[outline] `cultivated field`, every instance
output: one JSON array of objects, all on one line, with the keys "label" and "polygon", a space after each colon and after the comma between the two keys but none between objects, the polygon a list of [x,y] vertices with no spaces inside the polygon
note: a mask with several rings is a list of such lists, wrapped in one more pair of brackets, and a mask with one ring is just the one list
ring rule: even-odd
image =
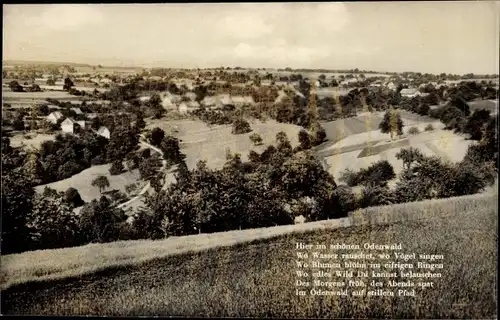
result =
[{"label": "cultivated field", "polygon": [[98,188],[91,185],[92,182],[97,176],[102,175],[107,177],[111,186],[103,191],[114,190],[119,190],[126,194],[125,187],[129,184],[137,182],[141,182],[138,188],[139,191],[145,184],[145,182],[141,181],[138,169],[124,172],[119,175],[110,175],[109,170],[110,164],[103,165],[93,166],[69,178],[48,184],[35,187],[35,191],[42,193],[46,186],[54,189],[58,191],[65,191],[69,188],[72,187],[78,190],[82,198],[85,202],[89,202],[94,199],[98,199],[101,195]]},{"label": "cultivated field", "polygon": [[45,99],[49,98],[56,99],[64,99],[66,100],[72,98],[78,100],[81,98],[76,96],[71,95],[67,92],[63,91],[52,91],[30,92],[21,92],[3,91],[2,94],[5,102],[9,102],[9,100],[22,99]]},{"label": "cultivated field", "polygon": [[[206,160],[209,167],[214,168],[221,168],[226,161],[226,151],[228,147],[233,153],[238,152],[242,154],[242,159],[246,160],[249,151],[253,149],[258,152],[262,152],[269,144],[275,144],[275,140],[277,132],[284,131],[287,135],[293,147],[298,145],[298,133],[301,128],[291,124],[279,123],[273,120],[268,120],[264,123],[256,120],[249,122],[253,131],[245,134],[235,135],[231,133],[231,125],[219,126],[210,127],[201,121],[187,120],[173,120],[169,121],[157,120],[148,120],[147,128],[151,129],[155,127],[162,128],[167,134],[175,127],[178,131],[176,135],[181,141],[181,150],[186,156],[186,163],[190,169],[194,168],[199,160]],[[255,147],[248,137],[255,132],[259,133],[263,140],[263,145]]]},{"label": "cultivated field", "polygon": [[[420,149],[425,156],[437,155],[447,160],[458,162],[462,160],[469,145],[474,142],[448,130],[444,130],[444,126],[440,121],[417,115],[404,111],[399,111],[405,125],[402,138],[391,141],[389,134],[383,134],[377,128],[383,117],[382,113],[366,114],[352,118],[339,120],[323,124],[328,137],[332,140],[315,149],[316,155],[324,158],[329,167],[329,171],[337,181],[345,169],[349,169],[357,171],[362,168],[367,168],[373,163],[380,160],[387,160],[393,165],[396,175],[402,171],[402,161],[394,157],[401,149],[412,147]],[[421,133],[414,135],[408,134],[408,130],[413,127],[418,128]],[[425,128],[428,124],[432,124],[434,130],[426,133]]]},{"label": "cultivated field", "polygon": [[[479,194],[470,196],[366,209],[348,218],[298,225],[182,237],[156,241],[134,241],[87,245],[82,247],[30,252],[2,257],[2,305],[4,314],[81,315],[150,315],[278,317],[381,318],[493,318],[496,314],[495,284],[496,280],[496,262],[497,194]],[[297,242],[330,244],[401,243],[404,253],[444,254],[442,277],[432,279],[435,286],[423,289],[416,288],[416,297],[381,296],[377,297],[297,296],[295,292],[296,271],[296,253],[295,246]],[[343,280],[334,276],[331,281]],[[370,275],[365,282],[372,280]]]}]

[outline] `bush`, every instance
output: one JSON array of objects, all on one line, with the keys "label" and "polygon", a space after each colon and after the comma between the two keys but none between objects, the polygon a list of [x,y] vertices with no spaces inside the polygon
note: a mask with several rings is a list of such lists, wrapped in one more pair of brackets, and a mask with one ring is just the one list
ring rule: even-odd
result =
[{"label": "bush", "polygon": [[261,136],[257,133],[253,133],[249,138],[252,142],[253,143],[257,146],[262,144],[263,140]]},{"label": "bush", "polygon": [[110,167],[109,171],[111,175],[117,175],[121,174],[124,170],[123,162],[121,160],[117,160],[113,162],[111,167]]},{"label": "bush", "polygon": [[233,122],[232,129],[232,134],[242,134],[247,133],[252,131],[249,122],[243,119],[238,119]]},{"label": "bush", "polygon": [[425,128],[425,131],[433,131],[434,129],[433,125],[432,124],[428,124]]},{"label": "bush", "polygon": [[165,132],[160,128],[156,127],[151,131],[148,141],[149,140],[151,144],[158,147],[161,143],[165,136]]},{"label": "bush", "polygon": [[94,165],[102,165],[106,163],[106,158],[102,155],[100,155],[95,157],[91,160],[91,164]]},{"label": "bush", "polygon": [[65,199],[67,202],[75,207],[79,207],[85,204],[85,203],[81,197],[77,189],[71,187],[67,189],[65,193]]},{"label": "bush", "polygon": [[412,135],[416,135],[416,134],[420,133],[419,129],[416,127],[411,127],[408,131],[408,133]]}]

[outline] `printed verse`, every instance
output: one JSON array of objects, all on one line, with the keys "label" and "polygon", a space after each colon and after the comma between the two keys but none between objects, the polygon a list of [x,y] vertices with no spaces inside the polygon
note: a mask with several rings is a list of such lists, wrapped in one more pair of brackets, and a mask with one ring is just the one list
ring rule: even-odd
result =
[{"label": "printed verse", "polygon": [[295,284],[296,288],[296,295],[303,296],[313,295],[318,296],[332,295],[337,296],[397,296],[414,297],[422,290],[434,287],[433,279],[441,278],[444,259],[444,255],[425,253],[405,252],[401,244],[384,244],[366,243],[358,245],[353,245],[341,243],[331,244],[309,244],[300,242],[295,244],[296,276]]}]

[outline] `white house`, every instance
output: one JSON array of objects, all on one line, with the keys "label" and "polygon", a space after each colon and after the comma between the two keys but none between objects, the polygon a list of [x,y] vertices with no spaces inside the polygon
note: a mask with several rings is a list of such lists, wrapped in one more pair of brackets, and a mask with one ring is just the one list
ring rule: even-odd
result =
[{"label": "white house", "polygon": [[62,118],[63,118],[63,114],[62,113],[58,111],[53,111],[55,112],[50,113],[46,118],[47,121],[52,123],[55,124]]},{"label": "white house", "polygon": [[74,133],[77,126],[78,127],[85,128],[85,121],[77,121],[71,118],[66,118],[61,124],[61,128],[63,132],[70,133]]},{"label": "white house", "polygon": [[392,81],[391,82],[385,83],[385,85],[388,89],[393,90],[395,90],[397,87]]},{"label": "white house", "polygon": [[103,126],[98,129],[97,134],[104,137],[108,139],[110,139],[110,133],[109,129]]},{"label": "white house", "polygon": [[200,105],[198,102],[194,101],[190,101],[186,102],[183,102],[179,104],[179,108],[178,109],[180,113],[186,113],[197,109],[201,106]]},{"label": "white house", "polygon": [[402,97],[406,97],[411,98],[418,96],[422,95],[421,94],[417,88],[411,88],[413,89],[407,88],[406,89],[402,89],[400,93]]}]

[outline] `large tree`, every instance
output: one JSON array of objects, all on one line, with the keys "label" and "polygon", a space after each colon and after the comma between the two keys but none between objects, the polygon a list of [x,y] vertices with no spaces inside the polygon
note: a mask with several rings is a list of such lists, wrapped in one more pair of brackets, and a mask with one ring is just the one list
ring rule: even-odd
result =
[{"label": "large tree", "polygon": [[382,133],[389,133],[391,137],[391,141],[393,138],[395,133],[398,135],[402,135],[402,130],[404,125],[400,115],[395,109],[391,109],[387,111],[386,112],[382,121],[380,122],[379,127]]}]

